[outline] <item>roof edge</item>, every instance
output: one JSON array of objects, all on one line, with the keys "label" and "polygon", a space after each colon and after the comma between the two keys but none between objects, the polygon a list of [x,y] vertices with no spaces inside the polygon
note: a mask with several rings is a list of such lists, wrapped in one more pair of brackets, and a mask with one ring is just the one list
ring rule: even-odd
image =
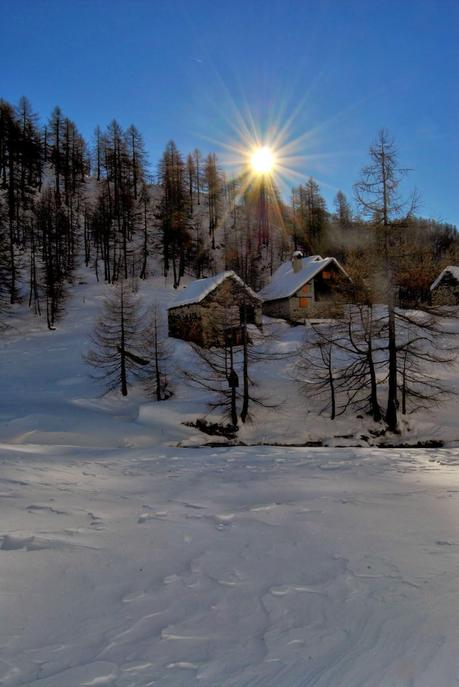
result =
[{"label": "roof edge", "polygon": [[450,265],[446,267],[445,267],[439,275],[430,286],[430,291],[434,290],[441,282],[442,281],[444,276],[449,272],[454,276],[452,272],[450,271],[455,269],[459,270],[459,266],[454,265]]},{"label": "roof edge", "polygon": [[[328,257],[322,259],[324,262],[320,266],[317,262],[318,267],[316,271],[315,271],[302,281],[295,285],[294,289],[290,291],[285,295],[281,297],[271,298],[266,298],[261,297],[264,303],[271,302],[288,299],[292,296],[307,283],[314,279],[320,271],[326,267],[332,262],[336,264],[338,268],[344,275],[350,279],[349,275],[347,273],[335,257]],[[310,263],[311,265],[315,264],[314,261]],[[263,289],[259,292],[262,293]]]},{"label": "roof edge", "polygon": [[[198,304],[205,300],[211,293],[227,279],[230,278],[235,280],[249,292],[252,298],[262,303],[263,299],[255,292],[232,270],[228,270],[213,276],[216,277],[221,275],[221,279],[217,280],[210,290],[194,301],[175,305],[173,303],[167,307],[167,311],[187,307]],[[200,280],[195,280],[193,283]]]}]

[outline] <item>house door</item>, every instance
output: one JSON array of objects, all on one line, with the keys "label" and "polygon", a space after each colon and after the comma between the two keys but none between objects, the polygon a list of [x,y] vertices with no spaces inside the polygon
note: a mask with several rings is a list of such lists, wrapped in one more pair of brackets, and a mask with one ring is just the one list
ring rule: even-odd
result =
[{"label": "house door", "polygon": [[240,322],[248,324],[255,324],[255,309],[253,305],[245,304],[240,306]]}]

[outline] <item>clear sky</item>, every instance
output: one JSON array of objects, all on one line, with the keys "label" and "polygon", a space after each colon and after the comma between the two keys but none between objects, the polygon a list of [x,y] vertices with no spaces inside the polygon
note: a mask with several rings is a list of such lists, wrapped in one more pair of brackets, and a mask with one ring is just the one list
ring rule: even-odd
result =
[{"label": "clear sky", "polygon": [[0,96],[14,103],[24,94],[44,120],[58,103],[88,139],[97,124],[104,126],[115,117],[124,127],[134,122],[143,134],[153,168],[168,140],[173,138],[184,154],[197,146],[204,151],[225,151],[222,144],[237,140],[241,120],[252,122],[262,133],[275,122],[279,127],[288,122],[290,138],[302,137],[295,166],[296,175],[316,177],[330,206],[339,187],[349,196],[378,129],[386,126],[397,140],[402,164],[412,169],[409,185],[418,187],[423,203],[421,214],[459,224],[459,0],[0,0]]}]

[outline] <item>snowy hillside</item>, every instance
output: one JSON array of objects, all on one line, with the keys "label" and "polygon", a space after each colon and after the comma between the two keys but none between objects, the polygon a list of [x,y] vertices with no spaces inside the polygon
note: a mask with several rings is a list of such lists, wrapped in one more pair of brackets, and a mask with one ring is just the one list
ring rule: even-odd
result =
[{"label": "snowy hillside", "polygon": [[[98,447],[195,446],[225,439],[206,435],[185,424],[205,416],[211,421],[224,420],[216,413],[209,414],[209,395],[186,384],[181,371],[195,367],[196,361],[189,343],[168,338],[167,347],[170,354],[171,383],[174,393],[172,399],[159,403],[152,401],[140,386],[133,387],[126,399],[115,393],[103,397],[104,388],[91,377],[93,371],[81,356],[88,350],[90,334],[104,297],[112,287],[96,282],[93,272],[81,269],[78,284],[67,301],[66,313],[54,332],[49,332],[43,318],[36,318],[19,305],[0,347],[0,364],[4,393],[0,401],[0,441],[16,444],[25,443]],[[331,422],[327,414],[318,415],[323,402],[305,395],[296,381],[293,357],[288,356],[279,360],[263,359],[251,368],[258,392],[270,408],[251,407],[252,421],[239,429],[238,441],[248,444],[301,444],[320,441],[327,445],[365,445],[369,443],[394,442],[394,437],[373,437],[371,433],[381,431],[366,418],[360,419],[347,414]],[[459,445],[459,435],[455,399],[451,396],[442,406],[407,416],[402,422],[402,436],[395,441],[414,444],[418,441],[441,440],[448,445]],[[274,335],[269,347],[275,353],[293,353],[305,336],[304,327],[292,327],[280,320],[266,320],[265,331]],[[157,276],[139,284],[144,306],[157,302],[163,310],[177,297],[177,291],[166,285],[163,277]],[[449,385],[458,388],[459,366],[442,371]]]}]

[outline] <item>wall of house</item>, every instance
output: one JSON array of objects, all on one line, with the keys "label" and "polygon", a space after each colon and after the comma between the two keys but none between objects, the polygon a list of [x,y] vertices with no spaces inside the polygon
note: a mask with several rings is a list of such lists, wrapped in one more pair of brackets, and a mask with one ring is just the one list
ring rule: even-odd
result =
[{"label": "wall of house", "polygon": [[318,318],[339,317],[343,311],[343,305],[346,301],[345,291],[341,279],[348,280],[336,266],[332,263],[325,268],[312,280],[306,284],[294,294],[288,298],[263,303],[263,311],[266,316],[286,319],[293,322],[303,322],[309,318]]},{"label": "wall of house", "polygon": [[203,333],[204,346],[219,345],[224,345],[224,332],[225,328],[241,325],[241,307],[245,304],[254,308],[255,324],[260,327],[262,323],[262,309],[261,302],[257,299],[252,297],[245,287],[233,279],[227,279],[215,289],[200,303]]},{"label": "wall of house", "polygon": [[432,304],[441,306],[442,305],[459,305],[459,283],[454,284],[451,280],[448,284],[442,281],[432,292]]},{"label": "wall of house", "polygon": [[254,318],[256,326],[262,326],[262,306],[260,301],[252,296],[243,286],[233,279],[229,278],[218,286],[205,298],[199,303],[181,307],[169,310],[169,335],[178,338],[191,341],[205,347],[224,344],[224,332],[225,328],[241,325],[241,315],[240,308],[245,304],[254,308]]},{"label": "wall of house", "polygon": [[333,269],[336,274],[336,268],[331,266],[331,279],[323,278],[322,273],[305,285],[289,298],[263,303],[263,311],[266,316],[286,319],[293,322],[303,322],[309,318],[320,318],[337,317],[342,314],[344,301],[340,296],[339,288],[333,278]]},{"label": "wall of house", "polygon": [[203,345],[203,331],[200,304],[191,304],[193,305],[184,306],[168,310],[168,330],[169,336],[194,342],[199,345]]},{"label": "wall of house", "polygon": [[300,290],[288,300],[289,304],[289,315],[288,319],[291,321],[298,321],[302,322],[307,319],[318,318],[328,318],[339,317],[343,311],[343,304],[336,300],[331,299],[318,301],[313,297],[305,299]]},{"label": "wall of house", "polygon": [[285,319],[290,320],[290,310],[289,299],[285,298],[287,299],[282,299],[263,303],[263,314],[269,317]]},{"label": "wall of house", "polygon": [[314,280],[311,280],[288,299],[289,303],[289,320],[294,321],[303,321],[308,318],[313,310],[315,301],[315,295]]},{"label": "wall of house", "polygon": [[314,302],[310,310],[310,317],[321,318],[334,318],[342,316],[344,304],[350,300],[345,292],[350,280],[332,263],[318,274],[314,279]]},{"label": "wall of house", "polygon": [[321,271],[314,279],[315,301],[319,302],[326,301],[339,300],[343,290],[343,278],[347,280],[334,263],[331,263]]}]

